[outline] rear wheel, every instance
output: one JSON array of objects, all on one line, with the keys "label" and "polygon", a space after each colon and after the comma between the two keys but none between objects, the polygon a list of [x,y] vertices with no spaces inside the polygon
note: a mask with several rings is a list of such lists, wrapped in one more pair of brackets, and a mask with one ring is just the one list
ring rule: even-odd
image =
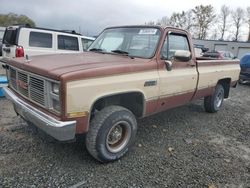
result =
[{"label": "rear wheel", "polygon": [[223,103],[224,97],[224,89],[222,85],[221,84],[217,84],[217,85],[213,94],[210,96],[205,97],[204,101],[204,105],[205,111],[210,113],[214,113],[220,110],[221,107]]},{"label": "rear wheel", "polygon": [[86,137],[86,145],[87,149],[91,155],[101,162],[105,162],[114,161],[120,158],[127,153],[130,148],[134,142],[137,130],[137,123],[135,117],[132,112],[127,109],[120,106],[110,106],[105,108],[96,114],[92,121],[91,121],[89,130]]}]

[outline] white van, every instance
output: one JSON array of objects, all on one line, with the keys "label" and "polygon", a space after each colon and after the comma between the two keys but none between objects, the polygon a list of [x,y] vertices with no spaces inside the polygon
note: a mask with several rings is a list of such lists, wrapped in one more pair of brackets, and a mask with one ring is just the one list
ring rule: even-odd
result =
[{"label": "white van", "polygon": [[61,53],[74,53],[81,52],[85,51],[94,40],[94,38],[90,37],[83,36],[74,32],[70,32],[55,30],[41,28],[37,28],[26,26],[10,26],[6,28],[4,36],[3,41],[2,53],[3,57],[7,57],[11,58],[18,57],[22,57],[27,55],[30,56]]}]

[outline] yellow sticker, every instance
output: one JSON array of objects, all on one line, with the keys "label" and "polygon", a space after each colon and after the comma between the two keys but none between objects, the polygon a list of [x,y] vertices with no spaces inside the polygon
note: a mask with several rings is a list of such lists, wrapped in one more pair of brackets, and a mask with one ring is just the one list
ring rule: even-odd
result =
[{"label": "yellow sticker", "polygon": [[68,117],[73,118],[87,116],[88,114],[88,112],[71,112],[73,113],[68,113]]}]

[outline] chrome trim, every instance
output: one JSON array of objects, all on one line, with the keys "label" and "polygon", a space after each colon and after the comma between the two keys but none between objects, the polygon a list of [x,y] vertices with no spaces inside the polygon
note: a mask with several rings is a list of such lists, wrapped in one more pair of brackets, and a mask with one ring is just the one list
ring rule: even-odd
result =
[{"label": "chrome trim", "polygon": [[17,113],[21,116],[27,121],[32,123],[37,127],[41,129],[48,134],[56,139],[60,141],[65,141],[72,140],[75,138],[76,128],[76,121],[60,121],[48,115],[28,104],[16,96],[16,94],[12,92],[9,88],[5,87],[3,88],[6,98],[12,102]]},{"label": "chrome trim", "polygon": [[[56,115],[60,115],[61,113],[61,111],[56,111],[58,110],[53,109],[52,103],[52,99],[56,99],[56,100],[60,101],[60,94],[56,97],[52,95],[51,86],[52,83],[55,83],[59,85],[59,89],[60,87],[60,82],[55,80],[54,80],[29,72],[23,70],[12,66],[9,66],[9,68],[7,72],[7,76],[10,83],[9,85],[10,87],[11,88],[27,100],[32,102],[39,106],[40,106],[56,114]],[[38,96],[37,100],[34,99],[34,95],[32,98],[31,93],[31,81],[30,83],[31,78],[43,81],[43,99]],[[14,87],[11,75],[11,70],[15,71],[15,80],[19,80],[19,76],[18,78],[19,73],[21,74],[25,74],[27,77],[28,90],[27,88],[28,96],[21,92],[20,86],[17,83]],[[32,93],[34,94],[35,92],[33,91]],[[61,109],[61,105],[60,103],[60,107]],[[33,89],[34,91],[34,86]]]}]

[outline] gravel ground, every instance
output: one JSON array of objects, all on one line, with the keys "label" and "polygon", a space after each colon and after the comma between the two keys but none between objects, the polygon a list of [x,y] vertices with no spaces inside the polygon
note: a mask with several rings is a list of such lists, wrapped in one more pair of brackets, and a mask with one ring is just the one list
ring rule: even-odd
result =
[{"label": "gravel ground", "polygon": [[240,85],[236,89],[232,89],[230,98],[224,102],[223,108],[219,113],[213,114],[205,113],[202,106],[203,101],[199,101],[155,115],[139,121],[139,127],[136,144],[130,152],[119,161],[107,164],[102,164],[93,159],[87,152],[81,139],[74,143],[59,143],[46,136],[41,132],[28,125],[15,115],[11,104],[6,99],[0,99],[0,187],[119,187],[207,187],[211,188],[220,187],[241,188],[250,187],[250,89],[250,85]]}]

